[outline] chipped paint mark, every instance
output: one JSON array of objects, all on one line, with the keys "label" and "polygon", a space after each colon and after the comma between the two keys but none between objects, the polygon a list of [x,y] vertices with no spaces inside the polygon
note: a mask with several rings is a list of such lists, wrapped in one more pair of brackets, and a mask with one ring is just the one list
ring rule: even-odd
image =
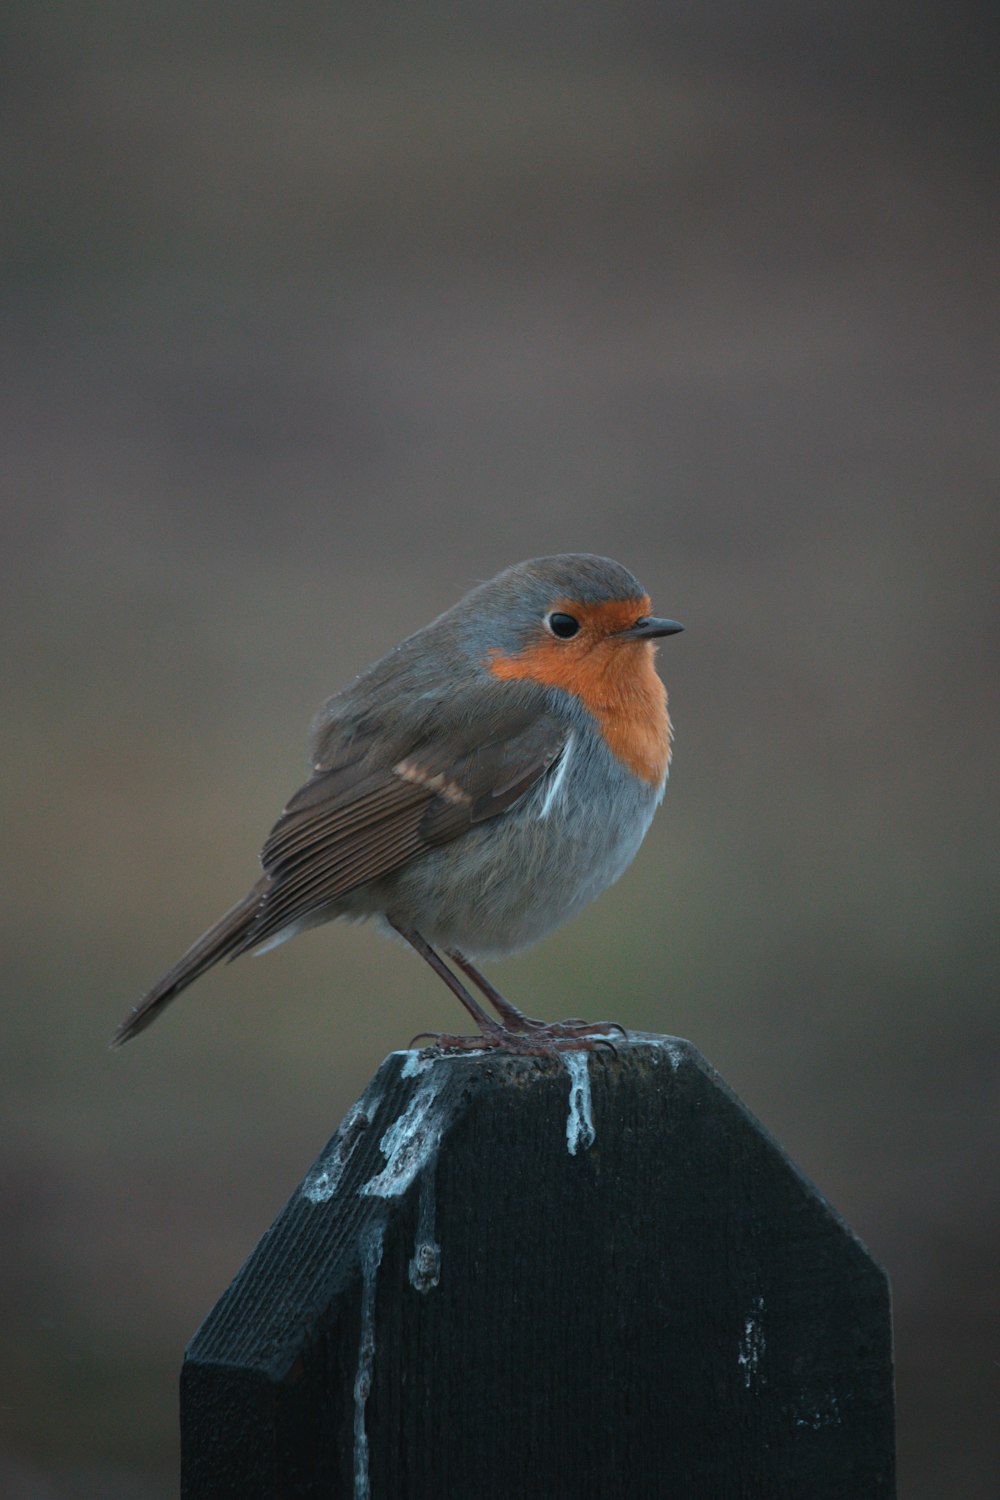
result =
[{"label": "chipped paint mark", "polygon": [[743,1369],[744,1385],[748,1390],[758,1375],[761,1357],[766,1347],[766,1340],[760,1320],[764,1309],[764,1301],[762,1295],[756,1295],[753,1300],[752,1309],[745,1322],[743,1334],[739,1342],[738,1363]]},{"label": "chipped paint mark", "polygon": [[414,1289],[425,1294],[437,1286],[440,1278],[441,1248],[435,1237],[436,1191],[434,1163],[427,1164],[421,1179],[416,1238],[413,1255],[408,1268],[409,1280]]},{"label": "chipped paint mark", "polygon": [[361,1328],[357,1369],[354,1386],[354,1500],[370,1500],[369,1445],[365,1422],[365,1410],[371,1387],[376,1348],[375,1341],[375,1305],[377,1272],[382,1259],[385,1224],[381,1221],[368,1227],[361,1238],[360,1250],[362,1279]]},{"label": "chipped paint mark", "polygon": [[369,1125],[378,1105],[378,1097],[371,1099],[367,1097],[355,1104],[345,1117],[326,1156],[306,1178],[302,1186],[302,1193],[312,1203],[317,1204],[327,1201],[335,1194],[345,1169],[355,1149]]},{"label": "chipped paint mark", "polygon": [[802,1410],[795,1416],[795,1426],[806,1427],[815,1431],[828,1426],[839,1425],[842,1420],[836,1395],[831,1389],[827,1394],[807,1410]]},{"label": "chipped paint mark", "polygon": [[569,1110],[566,1128],[567,1147],[570,1155],[576,1155],[581,1146],[585,1150],[591,1147],[596,1137],[592,1114],[592,1105],[588,1058],[588,1052],[581,1050],[567,1050],[564,1054],[566,1069],[570,1077]]},{"label": "chipped paint mark", "polygon": [[398,1196],[405,1192],[421,1170],[436,1154],[449,1113],[440,1103],[439,1096],[447,1077],[446,1070],[438,1069],[423,1079],[403,1113],[384,1133],[379,1147],[387,1160],[383,1170],[364,1184],[360,1190],[361,1194],[386,1198]]},{"label": "chipped paint mark", "polygon": [[665,1054],[670,1063],[672,1070],[676,1072],[685,1060],[686,1056],[685,1052],[666,1037],[649,1037],[642,1040],[649,1040],[657,1050]]}]

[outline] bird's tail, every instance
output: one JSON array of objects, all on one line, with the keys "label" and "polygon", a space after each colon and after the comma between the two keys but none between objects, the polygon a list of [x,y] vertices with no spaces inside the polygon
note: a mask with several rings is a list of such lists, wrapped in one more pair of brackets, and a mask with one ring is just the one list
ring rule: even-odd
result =
[{"label": "bird's tail", "polygon": [[148,1026],[179,993],[222,958],[235,955],[253,923],[267,886],[266,877],[193,944],[174,966],[159,980],[128,1014],[115,1032],[110,1044],[113,1049],[119,1047]]}]

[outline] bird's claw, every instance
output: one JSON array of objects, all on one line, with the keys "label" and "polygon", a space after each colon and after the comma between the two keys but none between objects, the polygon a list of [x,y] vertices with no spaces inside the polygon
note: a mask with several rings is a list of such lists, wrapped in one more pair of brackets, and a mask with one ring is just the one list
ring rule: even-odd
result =
[{"label": "bird's claw", "polygon": [[509,1030],[500,1026],[471,1035],[425,1032],[416,1034],[409,1043],[410,1050],[420,1045],[420,1052],[425,1056],[484,1051],[507,1051],[517,1055],[554,1057],[571,1050],[596,1051],[604,1047],[617,1058],[617,1048],[605,1033],[610,1030],[618,1031],[624,1038],[628,1033],[617,1023],[598,1023],[579,1021],[539,1023],[527,1032]]}]

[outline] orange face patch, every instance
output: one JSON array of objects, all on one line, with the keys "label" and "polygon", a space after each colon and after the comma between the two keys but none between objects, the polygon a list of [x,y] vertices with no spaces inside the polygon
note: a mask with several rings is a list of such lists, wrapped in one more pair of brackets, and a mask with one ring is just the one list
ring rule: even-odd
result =
[{"label": "orange face patch", "polygon": [[655,650],[652,641],[615,638],[651,610],[650,601],[647,597],[633,600],[613,600],[590,605],[560,598],[553,603],[552,610],[573,615],[582,627],[570,640],[556,639],[541,625],[537,638],[519,653],[508,656],[492,651],[487,664],[492,674],[501,680],[526,679],[573,693],[593,715],[611,752],[636,775],[653,786],[660,784],[670,759],[670,730],[666,691],[654,668]]}]

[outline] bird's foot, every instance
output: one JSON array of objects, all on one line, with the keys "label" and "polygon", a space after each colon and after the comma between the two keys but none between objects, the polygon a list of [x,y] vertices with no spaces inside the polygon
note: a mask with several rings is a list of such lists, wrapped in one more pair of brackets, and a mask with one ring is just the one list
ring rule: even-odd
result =
[{"label": "bird's foot", "polygon": [[590,1039],[607,1042],[609,1033],[617,1033],[620,1039],[626,1039],[628,1034],[626,1028],[620,1023],[608,1021],[589,1021],[579,1018],[568,1018],[558,1022],[546,1022],[525,1017],[528,1027],[529,1034],[543,1033],[558,1038],[572,1038]]},{"label": "bird's foot", "polygon": [[524,1034],[528,1038],[547,1038],[563,1045],[582,1045],[588,1041],[595,1041],[613,1047],[608,1037],[608,1033],[616,1033],[622,1039],[627,1038],[627,1029],[619,1023],[608,1021],[589,1021],[577,1017],[551,1022],[529,1017],[518,1011],[516,1015],[504,1017],[505,1027],[509,1034]]},{"label": "bird's foot", "polygon": [[455,1052],[505,1051],[520,1055],[553,1057],[570,1050],[596,1051],[604,1048],[616,1055],[617,1050],[607,1033],[616,1030],[623,1037],[628,1033],[617,1023],[591,1022],[573,1020],[556,1023],[531,1021],[529,1030],[514,1030],[498,1025],[469,1036],[443,1033],[421,1033],[412,1039],[410,1047],[423,1043],[422,1051],[428,1054],[443,1054]]},{"label": "bird's foot", "polygon": [[508,1033],[534,1035],[545,1035],[555,1039],[600,1037],[609,1032],[616,1032],[624,1039],[627,1035],[626,1028],[617,1022],[603,1021],[592,1022],[578,1017],[568,1018],[558,1022],[550,1022],[527,1016],[508,1001],[504,1001],[502,1007],[497,1002],[498,997],[489,996],[495,1008],[500,1012],[503,1029]]}]

